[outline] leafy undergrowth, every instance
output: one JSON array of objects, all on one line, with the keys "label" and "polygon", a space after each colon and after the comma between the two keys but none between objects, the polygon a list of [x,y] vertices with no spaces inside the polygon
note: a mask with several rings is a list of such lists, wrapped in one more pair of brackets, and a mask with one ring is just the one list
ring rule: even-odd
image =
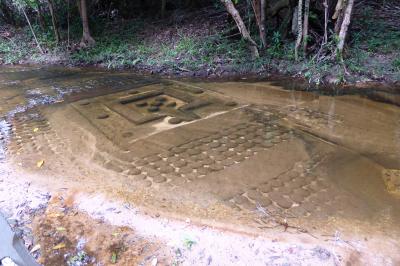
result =
[{"label": "leafy undergrowth", "polygon": [[[170,18],[164,21],[128,20],[104,21],[92,25],[92,33],[97,45],[84,49],[79,48],[80,26],[79,21],[72,24],[69,44],[65,41],[57,46],[51,32],[42,32],[38,26],[34,26],[40,42],[46,51],[44,55],[40,54],[32,38],[30,31],[26,28],[17,31],[12,29],[0,29],[2,33],[7,32],[8,36],[0,38],[0,62],[4,64],[33,63],[59,63],[73,65],[94,65],[112,69],[131,68],[155,73],[171,75],[184,74],[184,75],[215,76],[262,73],[275,71],[302,77],[314,83],[330,82],[331,83],[350,82],[373,79],[377,80],[400,81],[400,31],[393,27],[388,27],[386,19],[373,15],[375,11],[371,8],[366,8],[354,17],[353,29],[344,64],[339,64],[334,60],[316,60],[313,54],[299,62],[294,62],[293,41],[281,38],[280,32],[269,32],[268,48],[261,51],[261,57],[255,60],[251,59],[245,43],[236,32],[227,32],[228,26],[217,19],[211,19],[205,15],[208,11],[195,15],[188,14],[177,22]],[[62,39],[67,40],[67,33],[62,31]]]}]

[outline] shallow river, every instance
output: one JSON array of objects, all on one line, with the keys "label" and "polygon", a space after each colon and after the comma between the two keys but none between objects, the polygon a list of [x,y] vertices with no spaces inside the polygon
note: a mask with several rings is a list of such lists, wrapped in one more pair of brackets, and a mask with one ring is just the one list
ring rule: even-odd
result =
[{"label": "shallow river", "polygon": [[[292,90],[293,81],[221,82],[208,82],[162,79],[119,72],[106,72],[91,69],[27,68],[0,68],[0,159],[7,162],[15,172],[32,178],[32,182],[53,188],[75,188],[79,191],[95,192],[123,200],[146,210],[177,218],[185,218],[239,232],[254,233],[278,224],[322,232],[331,230],[373,232],[399,239],[400,205],[400,108],[394,104],[378,102],[361,95],[325,96],[310,92]],[[386,95],[386,100],[398,98]]]}]

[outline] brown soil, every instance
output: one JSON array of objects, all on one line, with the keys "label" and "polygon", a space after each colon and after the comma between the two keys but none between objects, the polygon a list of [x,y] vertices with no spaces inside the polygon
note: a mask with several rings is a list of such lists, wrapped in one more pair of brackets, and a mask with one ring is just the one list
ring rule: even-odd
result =
[{"label": "brown soil", "polygon": [[51,199],[44,214],[37,217],[33,222],[34,233],[37,238],[37,244],[41,246],[39,250],[40,254],[39,264],[48,265],[62,265],[68,263],[68,265],[108,265],[112,264],[119,265],[129,265],[150,264],[154,259],[163,266],[172,262],[170,251],[164,248],[166,244],[156,240],[144,239],[136,234],[132,228],[111,226],[103,221],[99,220],[94,220],[84,213],[78,211],[74,206],[73,194],[66,195],[59,194],[55,194]]}]

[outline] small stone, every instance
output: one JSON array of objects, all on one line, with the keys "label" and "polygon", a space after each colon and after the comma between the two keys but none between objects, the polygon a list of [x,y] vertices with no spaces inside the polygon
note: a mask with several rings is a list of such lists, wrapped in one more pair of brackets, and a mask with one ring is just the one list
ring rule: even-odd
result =
[{"label": "small stone", "polygon": [[170,119],[169,118],[168,123],[173,124],[178,124],[182,122],[183,122],[183,120],[179,118],[175,117],[174,117]]}]

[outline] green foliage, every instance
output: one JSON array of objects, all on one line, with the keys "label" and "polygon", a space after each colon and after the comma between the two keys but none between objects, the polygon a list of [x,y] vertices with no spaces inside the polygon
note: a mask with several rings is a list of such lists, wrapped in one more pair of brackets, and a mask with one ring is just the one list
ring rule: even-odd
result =
[{"label": "green foliage", "polygon": [[0,63],[9,64],[15,64],[26,58],[32,54],[32,48],[30,43],[31,41],[30,35],[27,35],[25,31],[25,34],[18,35],[14,37],[7,39],[0,38]]},{"label": "green foliage", "polygon": [[88,261],[89,257],[86,253],[85,251],[79,251],[77,254],[69,258],[66,265],[71,266],[86,265]]},{"label": "green foliage", "polygon": [[397,58],[393,60],[392,64],[395,69],[395,71],[399,71],[400,73],[400,58]]},{"label": "green foliage", "polygon": [[138,64],[180,69],[195,70],[206,67],[212,67],[216,60],[225,60],[231,62],[234,66],[239,64],[248,57],[247,47],[244,41],[232,42],[218,35],[216,36],[201,39],[197,37],[182,33],[179,34],[179,38],[170,41],[166,41],[147,43],[132,37],[132,26],[125,28],[120,28],[117,33],[113,33],[105,32],[95,37],[97,42],[95,47],[76,52],[70,57],[76,62],[84,62],[94,64],[102,64],[110,68],[114,68],[130,66]]},{"label": "green foliage", "polygon": [[192,247],[192,246],[196,244],[196,241],[193,239],[189,237],[186,237],[183,241],[184,246],[188,249],[190,250]]},{"label": "green foliage", "polygon": [[[339,73],[339,69],[331,70],[337,63],[331,52],[335,50],[339,37],[330,32],[329,42],[325,45],[316,59],[313,54],[303,61],[294,63],[294,44],[292,39],[283,38],[280,32],[268,26],[267,40],[268,49],[260,49],[261,57],[255,60],[251,59],[247,43],[239,38],[225,37],[232,32],[213,32],[211,36],[205,36],[203,32],[199,34],[184,27],[176,26],[178,33],[167,37],[152,35],[154,24],[149,26],[148,21],[139,18],[134,20],[111,19],[93,16],[93,10],[90,19],[90,30],[96,42],[95,46],[83,49],[78,46],[82,33],[82,27],[76,5],[71,3],[70,10],[69,36],[72,49],[68,51],[65,44],[67,36],[66,27],[66,2],[61,0],[55,0],[57,14],[59,21],[62,43],[56,44],[50,16],[47,11],[43,14],[47,23],[47,28],[43,29],[37,25],[36,12],[31,12],[38,9],[36,0],[13,0],[14,5],[25,8],[30,16],[33,28],[40,43],[47,52],[45,56],[39,54],[32,39],[32,34],[27,27],[21,29],[10,39],[0,38],[0,57],[1,63],[13,64],[28,59],[32,62],[39,62],[46,59],[50,55],[69,54],[68,63],[83,65],[99,65],[109,68],[124,68],[135,67],[165,71],[204,71],[218,73],[227,72],[246,73],[271,69],[278,69],[283,72],[290,73],[302,73],[305,78],[312,82],[320,83],[324,77],[332,72]],[[351,31],[348,37],[349,43],[344,52],[344,65],[352,74],[367,75],[371,73],[378,75],[384,71],[399,72],[400,66],[399,58],[391,59],[391,55],[396,56],[396,51],[400,51],[400,32],[387,28],[387,22],[372,15],[375,11],[365,8],[363,17],[353,21],[352,27],[364,29],[360,31]],[[382,52],[387,54],[387,62],[371,62],[371,57]],[[250,24],[251,33],[257,43],[260,43],[257,26],[254,20]],[[312,9],[310,15],[310,24],[318,24],[320,18],[317,10]],[[224,10],[223,4],[218,0],[213,3],[215,10]],[[314,44],[313,40],[307,39],[307,42]],[[99,5],[99,10],[105,9]],[[232,1],[237,4],[237,0]]]},{"label": "green foliage", "polygon": [[273,36],[271,40],[269,48],[267,50],[268,55],[272,57],[282,57],[283,55],[282,43],[281,36],[280,32],[277,31],[273,33]]},{"label": "green foliage", "polygon": [[352,43],[355,48],[359,48],[365,50],[369,52],[390,53],[392,51],[400,49],[400,31],[394,29],[387,24],[388,22],[383,19],[378,19],[371,15],[372,13],[371,8],[366,7],[363,11],[363,16],[357,21],[354,22],[357,24],[355,25],[364,29],[353,34],[353,39]]}]

